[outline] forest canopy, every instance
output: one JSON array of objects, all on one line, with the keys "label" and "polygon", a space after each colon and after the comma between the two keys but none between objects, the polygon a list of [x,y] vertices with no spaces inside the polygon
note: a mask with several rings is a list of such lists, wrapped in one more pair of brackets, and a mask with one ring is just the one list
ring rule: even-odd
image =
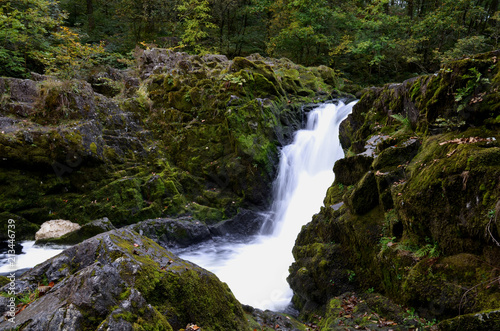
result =
[{"label": "forest canopy", "polygon": [[349,1],[325,0],[138,0],[3,0],[0,5],[0,76],[26,77],[32,72],[71,76],[78,70],[85,70],[97,65],[125,66],[135,47],[164,47],[197,54],[218,53],[233,57],[259,53],[264,56],[285,57],[302,65],[329,65],[354,83],[380,83],[399,80],[419,74],[433,72],[443,63],[453,59],[499,48],[500,24],[499,0],[353,0]]}]

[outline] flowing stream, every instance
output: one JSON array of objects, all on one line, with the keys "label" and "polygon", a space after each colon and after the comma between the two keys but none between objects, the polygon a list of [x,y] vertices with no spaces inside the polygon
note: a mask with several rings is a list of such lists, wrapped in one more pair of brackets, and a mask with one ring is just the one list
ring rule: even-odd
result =
[{"label": "flowing stream", "polygon": [[338,137],[339,124],[350,113],[355,102],[347,104],[340,102],[336,104],[324,104],[313,110],[308,115],[306,127],[296,132],[293,143],[282,148],[277,178],[274,184],[274,201],[264,224],[260,235],[242,239],[223,237],[176,252],[181,258],[189,260],[214,273],[223,281],[227,283],[239,301],[257,308],[283,311],[291,304],[292,292],[286,280],[288,269],[293,261],[292,250],[296,238],[302,226],[311,221],[312,216],[319,211],[328,188],[334,180],[333,166],[336,161],[344,156]]}]

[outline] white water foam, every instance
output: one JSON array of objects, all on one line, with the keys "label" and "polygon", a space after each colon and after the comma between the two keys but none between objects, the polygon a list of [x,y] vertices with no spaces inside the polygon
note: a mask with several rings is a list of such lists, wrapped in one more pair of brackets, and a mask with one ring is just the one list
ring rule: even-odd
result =
[{"label": "white water foam", "polygon": [[22,253],[15,255],[15,259],[13,256],[6,253],[0,253],[0,274],[9,273],[22,269],[31,268],[45,261],[62,252],[67,246],[34,246],[35,241],[23,241],[19,243],[22,247]]}]

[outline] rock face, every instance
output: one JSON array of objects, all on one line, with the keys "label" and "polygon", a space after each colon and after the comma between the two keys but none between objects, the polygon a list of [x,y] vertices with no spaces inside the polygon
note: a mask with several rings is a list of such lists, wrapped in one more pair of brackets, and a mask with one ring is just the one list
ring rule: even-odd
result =
[{"label": "rock face", "polygon": [[290,269],[289,281],[295,294],[294,302],[304,316],[327,310],[338,301],[336,297],[348,291],[377,291],[403,305],[414,307],[420,316],[441,320],[440,326],[447,330],[465,327],[469,330],[480,330],[499,323],[497,311],[500,307],[500,220],[499,203],[500,195],[500,68],[497,51],[450,63],[434,75],[418,77],[399,84],[364,90],[352,113],[341,125],[341,141],[348,157],[335,165],[336,180],[329,189],[322,209],[300,233],[293,251],[296,261]]},{"label": "rock face", "polygon": [[258,209],[268,205],[279,145],[289,142],[294,131],[302,125],[303,104],[332,98],[341,84],[333,70],[325,67],[307,68],[293,64],[289,61],[264,58],[257,55],[229,60],[223,56],[193,56],[161,49],[145,50],[139,57],[137,73],[112,70],[92,73],[87,81],[61,81],[48,77],[37,77],[37,81],[6,78],[0,78],[0,188],[3,194],[0,203],[0,216],[16,220],[18,237],[33,235],[40,224],[57,216],[82,224],[106,216],[116,225],[125,225],[156,217],[191,216],[209,225],[228,219],[237,214],[239,208]]},{"label": "rock face", "polygon": [[[15,324],[2,319],[0,329],[5,330],[19,327],[25,330],[133,330],[137,329],[178,330],[191,323],[199,326],[204,330],[248,330],[250,327],[242,307],[225,284],[220,282],[215,275],[189,262],[182,260],[159,246],[149,239],[127,229],[122,229],[104,233],[66,250],[62,253],[32,269],[16,281],[16,301],[24,297],[26,307],[15,316]],[[0,291],[9,292],[7,284]]]},{"label": "rock face", "polygon": [[35,235],[35,240],[55,238],[61,237],[61,236],[66,234],[81,229],[80,225],[74,223],[67,220],[52,220],[45,222],[41,225],[40,230],[37,231]]}]

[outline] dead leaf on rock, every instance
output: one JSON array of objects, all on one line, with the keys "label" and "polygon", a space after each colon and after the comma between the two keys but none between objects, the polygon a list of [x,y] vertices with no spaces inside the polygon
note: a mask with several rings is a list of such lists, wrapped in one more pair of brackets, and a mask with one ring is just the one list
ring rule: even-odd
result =
[{"label": "dead leaf on rock", "polygon": [[470,137],[469,137],[465,138],[458,138],[446,141],[439,143],[441,146],[449,143],[464,144],[470,144],[480,142],[492,142],[496,140],[493,138]]},{"label": "dead leaf on rock", "polygon": [[185,331],[194,331],[201,330],[201,328],[195,324],[188,324],[185,329]]}]

